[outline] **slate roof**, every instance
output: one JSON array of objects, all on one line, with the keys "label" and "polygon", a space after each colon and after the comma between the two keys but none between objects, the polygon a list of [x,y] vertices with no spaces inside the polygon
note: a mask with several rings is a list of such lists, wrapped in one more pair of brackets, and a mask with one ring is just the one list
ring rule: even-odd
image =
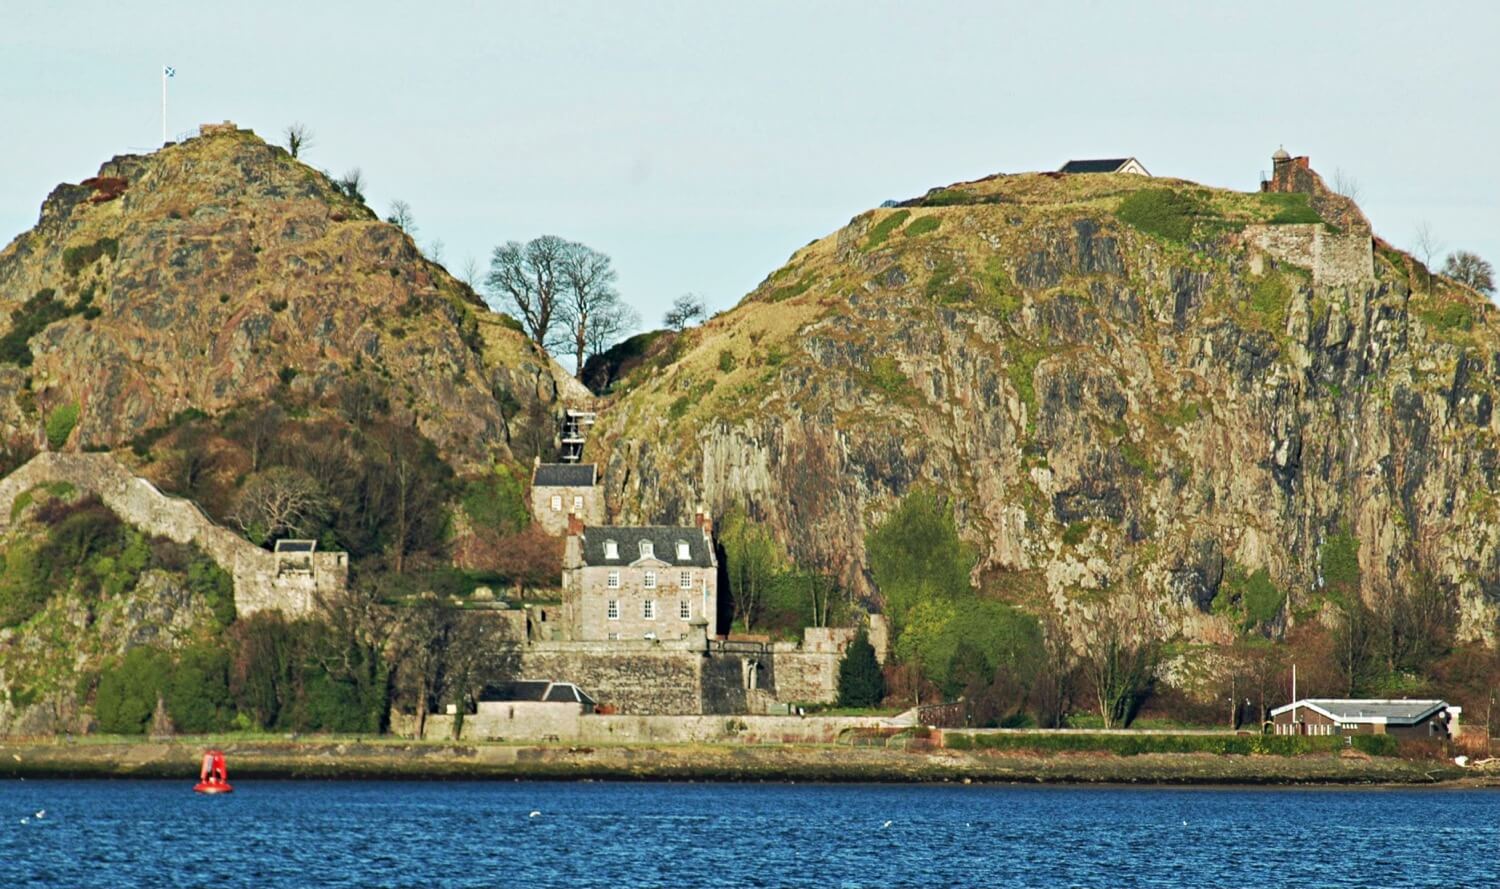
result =
[{"label": "slate roof", "polygon": [[1317,711],[1334,720],[1355,723],[1413,724],[1421,721],[1440,709],[1448,706],[1445,701],[1433,699],[1304,699],[1272,710],[1272,716],[1287,712],[1300,705]]},{"label": "slate roof", "polygon": [[593,486],[596,481],[596,464],[544,463],[536,467],[532,485],[539,487],[584,487]]},{"label": "slate roof", "polygon": [[536,702],[597,704],[594,700],[573,683],[559,682],[544,680],[521,680],[493,684],[485,687],[477,699],[482,702]]},{"label": "slate roof", "polygon": [[1117,158],[1115,159],[1100,159],[1070,160],[1061,167],[1059,172],[1068,173],[1112,173],[1128,162],[1132,158]]},{"label": "slate roof", "polygon": [[[641,558],[640,542],[649,539],[653,544],[654,558],[671,565],[693,567],[710,567],[714,566],[713,555],[701,529],[690,526],[591,526],[584,529],[582,555],[584,564],[590,566],[629,565]],[[608,560],[605,556],[605,543],[614,540],[618,548],[618,558]],[[689,546],[689,558],[684,560],[677,559],[677,544],[680,540]]]}]

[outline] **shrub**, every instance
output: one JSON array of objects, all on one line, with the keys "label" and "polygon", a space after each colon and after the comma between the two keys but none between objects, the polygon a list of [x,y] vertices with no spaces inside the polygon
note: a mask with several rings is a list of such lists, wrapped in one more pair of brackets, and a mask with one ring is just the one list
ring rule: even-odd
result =
[{"label": "shrub", "polygon": [[910,210],[901,209],[884,217],[870,228],[863,250],[872,250],[886,241],[910,216]]},{"label": "shrub", "polygon": [[903,232],[904,236],[911,238],[917,237],[935,231],[940,227],[941,221],[937,215],[927,215],[918,218],[909,225]]},{"label": "shrub", "polygon": [[1191,235],[1196,219],[1204,214],[1204,206],[1196,197],[1168,187],[1136,191],[1123,200],[1116,214],[1123,221],[1144,232],[1178,243],[1186,242]]},{"label": "shrub", "polygon": [[1434,301],[1429,299],[1415,305],[1413,310],[1422,321],[1439,332],[1447,333],[1472,330],[1475,322],[1474,308],[1469,304],[1456,300]]},{"label": "shrub", "polygon": [[1225,573],[1225,577],[1212,605],[1213,611],[1222,612],[1231,608],[1237,608],[1242,616],[1242,628],[1247,629],[1268,624],[1276,619],[1287,599],[1286,593],[1275,586],[1267,569],[1261,568],[1247,575],[1243,568],[1232,564]]},{"label": "shrub", "polygon": [[91,244],[65,248],[62,257],[64,269],[70,276],[78,274],[82,269],[93,264],[104,255],[115,260],[118,250],[118,242],[115,238],[104,237]]},{"label": "shrub", "polygon": [[730,373],[737,367],[737,361],[733,352],[726,349],[720,351],[718,358],[718,367],[721,373]]},{"label": "shrub", "polygon": [[866,535],[866,545],[872,577],[886,605],[886,609],[896,627],[901,627],[914,607],[926,600],[954,600],[971,593],[970,573],[977,559],[976,552],[958,538],[950,504],[936,493],[920,488],[908,494],[885,521]]},{"label": "shrub", "polygon": [[30,339],[51,324],[69,316],[75,312],[55,299],[55,291],[44,287],[11,313],[11,328],[0,340],[0,362],[14,364],[21,367],[29,367],[34,360],[29,345]]},{"label": "shrub", "polygon": [[970,203],[975,200],[971,194],[963,189],[953,188],[943,188],[927,194],[921,202],[926,206],[949,206]]},{"label": "shrub", "polygon": [[800,295],[809,289],[814,281],[814,276],[809,274],[793,284],[785,285],[773,289],[768,296],[770,302],[780,302]]},{"label": "shrub", "polygon": [[517,467],[498,464],[491,473],[465,483],[461,501],[466,514],[478,529],[492,530],[504,534],[515,534],[530,524],[530,515],[524,489],[525,485],[523,472]]},{"label": "shrub", "polygon": [[873,647],[869,641],[867,631],[861,630],[848,647],[839,666],[838,693],[838,707],[865,708],[878,706],[884,696],[884,678]]},{"label": "shrub", "polygon": [[60,450],[65,446],[79,419],[80,409],[76,402],[69,402],[55,406],[48,415],[45,425],[46,437],[50,448],[55,451]]},{"label": "shrub", "polygon": [[1087,520],[1081,520],[1069,524],[1064,530],[1062,536],[1062,540],[1065,545],[1072,546],[1076,546],[1084,541],[1088,535],[1089,524]]},{"label": "shrub", "polygon": [[43,608],[51,594],[51,586],[48,580],[49,571],[39,556],[38,548],[34,545],[22,542],[13,544],[6,549],[0,567],[0,627],[14,626],[25,622]]},{"label": "shrub", "polygon": [[170,674],[163,692],[168,711],[177,730],[188,733],[203,733],[220,730],[233,723],[233,708],[228,689],[229,656],[226,652],[214,646],[199,644],[183,650]]},{"label": "shrub", "polygon": [[158,698],[165,695],[170,683],[171,659],[164,651],[146,647],[138,647],[131,650],[111,668],[102,671],[96,697],[95,714],[102,731],[114,734],[143,734],[154,712]]}]

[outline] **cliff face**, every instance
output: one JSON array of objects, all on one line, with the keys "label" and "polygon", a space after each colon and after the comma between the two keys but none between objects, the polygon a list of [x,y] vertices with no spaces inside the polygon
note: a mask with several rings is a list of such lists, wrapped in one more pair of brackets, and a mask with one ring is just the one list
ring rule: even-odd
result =
[{"label": "cliff face", "polygon": [[473,292],[420,255],[410,238],[337,189],[326,177],[246,131],[215,132],[145,156],[117,156],[81,185],[61,185],[45,200],[38,225],[0,252],[0,317],[10,314],[9,336],[0,346],[0,431],[40,441],[44,418],[59,405],[77,404],[80,415],[66,447],[113,447],[191,407],[210,413],[266,397],[280,386],[313,400],[334,394],[343,382],[366,374],[385,383],[394,410],[414,424],[457,466],[510,456],[510,441],[541,423],[570,382],[557,366],[486,309]]},{"label": "cliff face", "polygon": [[951,498],[961,533],[983,554],[975,578],[987,593],[1039,610],[1082,616],[1105,596],[1138,595],[1190,640],[1231,639],[1239,621],[1214,604],[1228,582],[1263,570],[1288,603],[1273,623],[1308,619],[1323,603],[1329,549],[1357,548],[1361,591],[1368,599],[1428,577],[1458,593],[1462,637],[1492,635],[1500,592],[1500,534],[1495,497],[1500,421],[1492,411],[1500,342],[1493,309],[1481,296],[1439,278],[1371,237],[1356,206],[1326,191],[1309,169],[1291,194],[1245,194],[1132,176],[1005,175],[935,191],[902,207],[871,211],[800,251],[735,308],[687,335],[674,357],[638,368],[598,426],[612,510],[626,520],[678,520],[701,500],[717,512],[739,503],[772,527],[799,561],[832,569],[857,593],[869,593],[864,537],[913,486],[932,485]]}]

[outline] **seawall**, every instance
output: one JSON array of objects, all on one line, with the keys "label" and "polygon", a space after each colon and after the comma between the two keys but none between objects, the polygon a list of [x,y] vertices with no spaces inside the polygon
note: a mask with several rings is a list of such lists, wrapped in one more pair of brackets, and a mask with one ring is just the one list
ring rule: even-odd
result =
[{"label": "seawall", "polygon": [[[1296,757],[1167,754],[1120,757],[1099,755],[1034,757],[935,750],[918,752],[893,749],[810,746],[685,745],[629,746],[460,745],[379,740],[311,741],[231,741],[220,745],[228,757],[231,781],[248,791],[256,779],[553,779],[885,782],[931,782],[1206,785],[1451,785],[1500,787],[1500,774],[1467,771],[1439,762],[1329,755]],[[181,739],[165,741],[0,744],[0,778],[80,777],[181,779],[185,794],[196,779],[204,741]]]}]

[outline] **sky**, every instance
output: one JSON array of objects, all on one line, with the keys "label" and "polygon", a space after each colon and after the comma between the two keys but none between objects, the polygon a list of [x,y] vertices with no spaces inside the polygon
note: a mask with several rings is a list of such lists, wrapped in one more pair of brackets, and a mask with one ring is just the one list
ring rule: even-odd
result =
[{"label": "sky", "polygon": [[1278,144],[1358,183],[1359,199],[1380,237],[1407,247],[1424,221],[1446,250],[1466,248],[1500,264],[1500,51],[1500,4],[1490,2],[1120,3],[805,2],[673,3],[279,2],[4,2],[0,20],[0,243],[34,226],[42,199],[59,182],[86,179],[111,155],[149,150],[161,142],[161,65],[172,64],[167,131],[182,135],[203,122],[230,119],[275,142],[292,121],[307,124],[316,140],[303,159],[336,174],[360,167],[371,206],[384,215],[395,198],[411,204],[423,246],[442,241],[442,261],[457,274],[470,257],[483,266],[496,244],[554,233],[612,256],[621,293],[652,327],[675,296],[694,291],[714,310],[730,307],[799,248],[882,201],[997,172],[1054,169],[1069,158],[1136,156],[1154,173],[1252,191]]}]

